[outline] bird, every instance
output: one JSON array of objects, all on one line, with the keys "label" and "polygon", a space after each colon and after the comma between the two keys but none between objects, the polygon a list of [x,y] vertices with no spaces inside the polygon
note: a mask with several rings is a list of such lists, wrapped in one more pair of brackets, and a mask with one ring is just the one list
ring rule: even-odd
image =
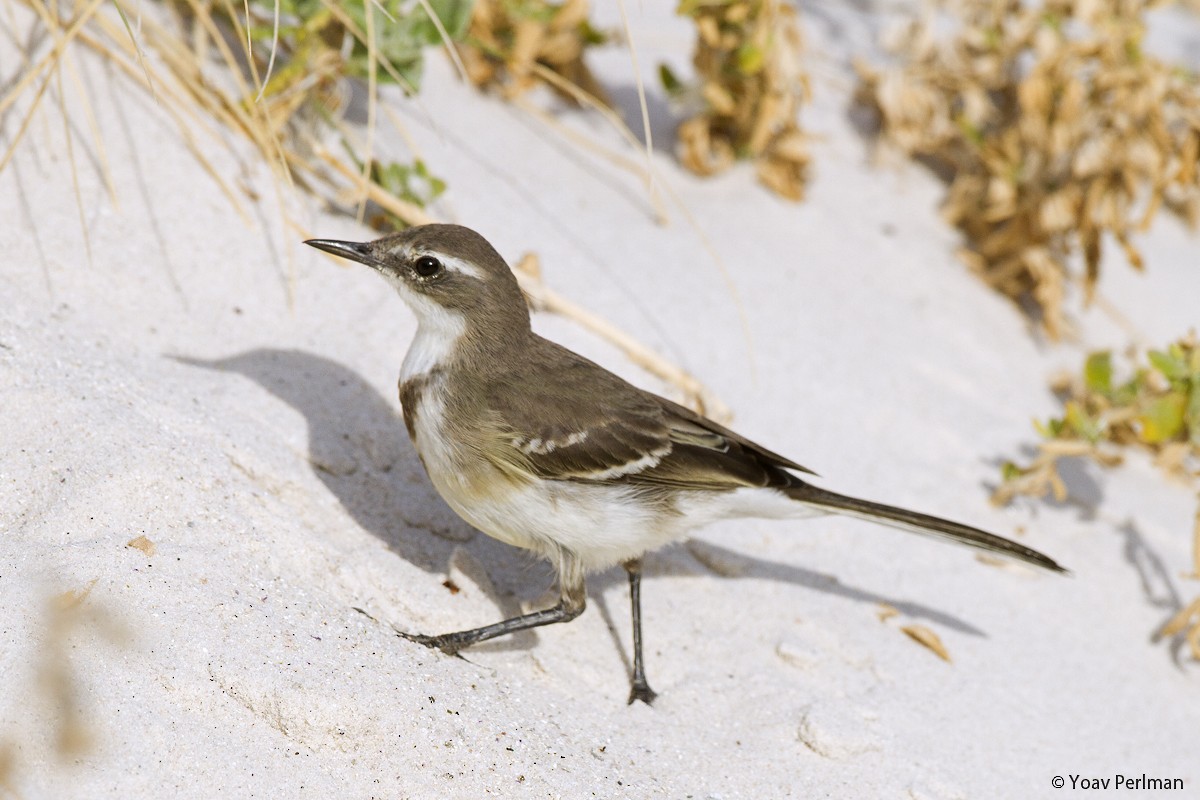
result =
[{"label": "bird", "polygon": [[641,580],[644,556],[719,520],[746,517],[784,519],[832,513],[852,516],[970,546],[1055,572],[1066,571],[1050,557],[1013,541],[964,524],[823,489],[810,482],[815,472],[680,404],[640,388],[586,358],[533,332],[528,305],[509,265],[481,234],[460,225],[428,223],[365,242],[310,238],[305,244],[374,269],[393,287],[417,318],[417,330],[401,365],[398,387],[403,421],[430,481],[451,509],[484,534],[547,558],[557,573],[557,604],[481,627],[435,635],[395,631],[404,638],[451,655],[477,643],[514,632],[576,619],[586,608],[585,575],[621,564],[627,574],[632,606],[633,661],[628,702],[652,703],[657,695],[647,681],[642,650]]}]

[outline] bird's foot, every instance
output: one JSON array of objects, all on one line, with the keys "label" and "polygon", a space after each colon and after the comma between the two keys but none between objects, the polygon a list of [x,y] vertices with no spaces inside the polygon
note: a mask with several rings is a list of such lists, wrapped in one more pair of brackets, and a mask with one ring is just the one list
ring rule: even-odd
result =
[{"label": "bird's foot", "polygon": [[631,690],[628,702],[630,705],[639,700],[647,705],[651,705],[657,696],[657,693],[644,681],[634,681],[631,685]]},{"label": "bird's foot", "polygon": [[395,630],[396,634],[402,638],[423,645],[432,649],[437,649],[449,656],[457,656],[460,650],[465,644],[457,640],[453,634],[429,635],[411,633]]}]

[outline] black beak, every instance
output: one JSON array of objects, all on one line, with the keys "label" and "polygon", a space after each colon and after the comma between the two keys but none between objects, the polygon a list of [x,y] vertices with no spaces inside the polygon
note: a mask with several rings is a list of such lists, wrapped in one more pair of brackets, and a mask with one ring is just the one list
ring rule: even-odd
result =
[{"label": "black beak", "polygon": [[375,267],[376,263],[369,253],[369,244],[327,239],[311,239],[303,242],[308,245],[337,256]]}]

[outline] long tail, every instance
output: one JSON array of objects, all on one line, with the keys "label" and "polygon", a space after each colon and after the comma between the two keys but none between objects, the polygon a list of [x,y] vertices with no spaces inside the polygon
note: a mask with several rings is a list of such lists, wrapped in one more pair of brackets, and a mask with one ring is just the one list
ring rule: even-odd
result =
[{"label": "long tail", "polygon": [[835,493],[804,483],[783,490],[794,500],[834,512],[856,517],[925,535],[943,539],[1013,558],[1054,572],[1065,573],[1066,569],[1044,554],[1002,537],[965,525],[917,512]]}]

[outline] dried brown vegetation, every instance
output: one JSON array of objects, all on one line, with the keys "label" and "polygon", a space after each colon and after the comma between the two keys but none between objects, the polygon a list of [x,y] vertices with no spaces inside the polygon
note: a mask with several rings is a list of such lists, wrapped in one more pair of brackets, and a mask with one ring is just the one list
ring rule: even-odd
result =
[{"label": "dried brown vegetation", "polygon": [[606,93],[587,67],[584,58],[585,48],[604,42],[604,37],[591,26],[588,20],[588,0],[567,0],[558,4],[542,0],[475,0],[465,46],[460,49],[469,80],[479,88],[497,88],[505,97],[516,97],[543,81],[567,100],[577,101],[575,95],[563,89],[560,82],[546,80],[544,70],[548,69],[569,84],[607,104]]},{"label": "dried brown vegetation", "polygon": [[[797,122],[798,110],[809,94],[808,78],[798,61],[803,45],[794,9],[775,0],[682,0],[677,12],[694,20],[698,34],[693,60],[704,110],[679,125],[678,148],[682,165],[698,175],[712,175],[728,168],[738,159],[753,159],[761,183],[782,196],[795,201],[802,200],[810,161],[808,141]],[[664,73],[669,89],[675,79]]]},{"label": "dried brown vegetation", "polygon": [[1145,11],[1155,3],[1142,0],[1049,0],[1037,4],[1015,0],[945,0],[939,11],[956,19],[956,31],[948,37],[937,36],[938,10],[931,10],[895,37],[902,65],[885,70],[860,65],[860,98],[879,113],[883,141],[930,163],[951,181],[943,213],[966,235],[965,261],[993,286],[1010,297],[1034,300],[1046,331],[1056,338],[1066,330],[1063,302],[1070,281],[1081,260],[1085,293],[1089,298],[1100,272],[1102,242],[1107,233],[1118,243],[1133,267],[1142,268],[1142,258],[1132,239],[1165,206],[1194,225],[1200,218],[1200,85],[1195,77],[1156,58],[1144,51]]},{"label": "dried brown vegetation", "polygon": [[0,798],[22,798],[21,785],[42,786],[49,772],[77,768],[82,757],[93,754],[103,747],[104,720],[93,705],[88,687],[98,673],[83,669],[83,659],[94,656],[97,645],[108,645],[116,651],[128,646],[132,633],[109,607],[90,598],[96,579],[81,587],[49,595],[40,616],[33,608],[32,634],[27,641],[12,640],[13,653],[27,662],[21,666],[11,660],[5,675],[4,715],[11,731],[0,739]]}]

